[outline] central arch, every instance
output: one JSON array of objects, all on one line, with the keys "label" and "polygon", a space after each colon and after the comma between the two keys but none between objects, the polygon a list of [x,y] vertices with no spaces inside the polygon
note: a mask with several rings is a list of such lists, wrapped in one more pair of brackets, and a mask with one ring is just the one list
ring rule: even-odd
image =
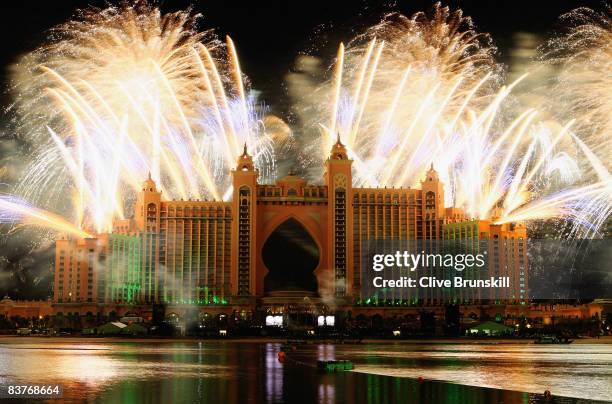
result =
[{"label": "central arch", "polygon": [[290,218],[280,224],[270,235],[265,242],[262,249],[262,259],[269,272],[264,279],[264,293],[276,291],[300,290],[317,293],[317,280],[313,271],[317,268],[320,258],[320,251],[318,245],[303,225],[297,220]]}]

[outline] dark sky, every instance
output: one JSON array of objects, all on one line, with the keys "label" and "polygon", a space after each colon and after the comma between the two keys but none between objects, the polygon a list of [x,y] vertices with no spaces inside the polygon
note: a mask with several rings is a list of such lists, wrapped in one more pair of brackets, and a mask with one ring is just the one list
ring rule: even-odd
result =
[{"label": "dark sky", "polygon": [[[192,5],[195,10],[203,14],[202,28],[216,28],[219,35],[230,34],[236,43],[244,72],[251,78],[254,88],[263,91],[263,98],[269,104],[282,104],[285,100],[282,80],[285,74],[292,66],[296,56],[300,51],[311,50],[313,43],[321,53],[330,53],[336,48],[338,41],[351,39],[353,30],[360,31],[364,27],[378,21],[383,13],[394,10],[407,14],[430,9],[434,2],[409,0],[396,2],[365,0],[340,1],[336,0],[281,1],[249,1],[244,5],[228,1],[163,0],[160,7],[167,11],[174,11]],[[454,8],[459,7],[476,22],[478,29],[492,34],[503,55],[505,47],[511,46],[510,39],[513,32],[526,31],[544,34],[554,29],[558,16],[579,6],[601,7],[601,1],[553,0],[467,0],[444,2]],[[104,6],[107,2],[95,0],[83,1],[71,0],[30,2],[5,0],[0,3],[0,31],[2,42],[0,56],[0,68],[3,72],[1,86],[5,91],[7,67],[21,54],[33,49],[44,39],[49,28],[70,18],[75,9],[91,5]],[[4,95],[0,100],[0,105],[7,106],[8,98]],[[315,34],[321,26],[323,34]]]}]

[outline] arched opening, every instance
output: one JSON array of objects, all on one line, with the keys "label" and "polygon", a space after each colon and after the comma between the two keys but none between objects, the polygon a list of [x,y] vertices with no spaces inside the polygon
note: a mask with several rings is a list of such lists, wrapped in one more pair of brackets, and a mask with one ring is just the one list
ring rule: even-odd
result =
[{"label": "arched opening", "polygon": [[304,227],[297,220],[289,219],[277,227],[271,234],[263,245],[262,254],[263,262],[269,271],[264,280],[264,289],[266,293],[277,291],[298,291],[317,292],[317,281],[313,272],[319,264],[320,251],[316,243]]}]

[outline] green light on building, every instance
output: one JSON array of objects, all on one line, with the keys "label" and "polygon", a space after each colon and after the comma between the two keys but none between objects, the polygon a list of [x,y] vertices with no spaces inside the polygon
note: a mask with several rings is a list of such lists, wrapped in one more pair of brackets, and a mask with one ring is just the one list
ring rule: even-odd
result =
[{"label": "green light on building", "polygon": [[133,236],[117,234],[111,234],[109,241],[109,264],[107,282],[107,301],[113,302],[136,303],[139,299],[142,279],[141,260],[141,239],[137,236]]}]

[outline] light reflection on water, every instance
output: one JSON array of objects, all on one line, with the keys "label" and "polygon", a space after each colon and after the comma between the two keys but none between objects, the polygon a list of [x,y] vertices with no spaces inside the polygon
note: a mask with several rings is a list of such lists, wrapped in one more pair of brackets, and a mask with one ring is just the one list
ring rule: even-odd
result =
[{"label": "light reflection on water", "polygon": [[[10,348],[6,354],[0,344],[0,375],[11,374],[23,381],[36,380],[42,383],[50,383],[54,380],[63,379],[95,385],[119,379],[135,378],[140,379],[162,376],[204,377],[208,376],[221,377],[226,376],[229,368],[225,366],[200,363],[183,362],[184,359],[191,361],[193,355],[202,356],[203,348],[188,348],[181,346],[146,346],[129,344],[113,345],[108,344],[90,345],[53,344],[52,348],[45,344],[28,344]],[[161,362],[161,358],[171,359]]]},{"label": "light reflection on water", "polygon": [[[17,383],[62,384],[66,401],[117,402],[259,402],[332,402],[361,403],[394,401],[461,402],[538,402],[538,396],[517,391],[541,393],[548,388],[557,395],[595,399],[607,399],[612,388],[612,346],[603,344],[566,346],[443,344],[308,345],[288,354],[285,364],[278,361],[279,343],[255,343],[198,341],[131,341],[21,338],[17,339],[0,339],[0,384]],[[356,365],[356,373],[320,374],[314,369],[317,359],[351,359]],[[424,376],[428,381],[421,385],[416,379]],[[437,383],[429,380],[449,381],[458,384]],[[495,390],[470,386],[482,386],[505,390]],[[391,378],[379,375],[398,376],[402,378]],[[570,399],[556,402],[575,402]]]},{"label": "light reflection on water", "polygon": [[[359,349],[349,349],[348,355],[364,363],[356,369],[360,372],[400,377],[425,378],[477,386],[541,393],[546,390],[551,390],[557,394],[572,397],[600,400],[610,400],[612,396],[612,344],[544,345],[507,344],[493,345],[470,345],[449,345],[401,346],[371,346]],[[366,359],[373,356],[379,358],[378,363],[372,364]]]}]

